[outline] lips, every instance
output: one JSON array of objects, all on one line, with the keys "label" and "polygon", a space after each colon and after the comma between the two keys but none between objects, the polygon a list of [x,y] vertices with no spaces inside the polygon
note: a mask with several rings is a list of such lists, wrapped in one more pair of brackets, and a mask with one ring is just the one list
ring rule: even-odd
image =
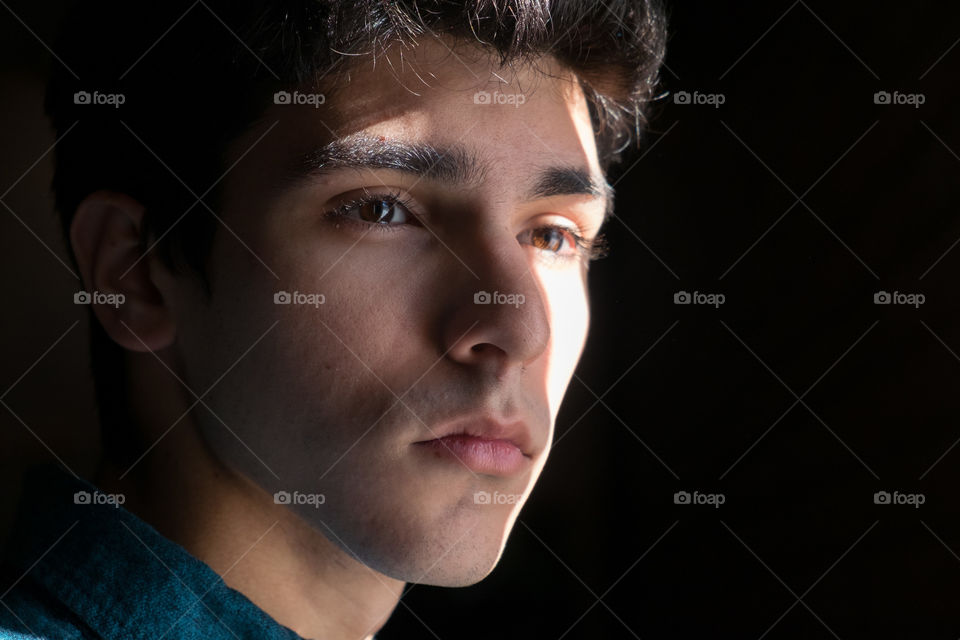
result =
[{"label": "lips", "polygon": [[505,423],[488,417],[473,417],[445,424],[433,430],[434,438],[414,443],[421,449],[439,459],[459,464],[474,472],[492,475],[511,475],[522,471],[531,464],[531,433],[524,422]]}]

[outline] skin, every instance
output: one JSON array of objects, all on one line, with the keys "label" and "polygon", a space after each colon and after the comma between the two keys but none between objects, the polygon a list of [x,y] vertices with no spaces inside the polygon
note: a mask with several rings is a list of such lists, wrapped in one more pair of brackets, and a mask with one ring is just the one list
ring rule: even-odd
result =
[{"label": "skin", "polygon": [[[193,277],[172,273],[153,251],[138,261],[143,207],[122,193],[92,193],[78,209],[70,235],[87,289],[126,295],[123,306],[95,306],[96,315],[112,338],[126,349],[133,422],[153,448],[128,470],[104,464],[96,480],[106,490],[126,493],[127,507],[210,566],[272,617],[307,638],[366,638],[386,623],[406,582],[451,586],[473,585],[495,568],[515,520],[547,460],[557,412],[584,346],[589,324],[586,260],[563,238],[559,260],[526,233],[546,223],[573,226],[589,239],[600,230],[607,201],[585,194],[528,198],[537,169],[555,165],[576,167],[602,182],[587,106],[572,76],[546,57],[534,68],[499,69],[482,53],[429,40],[408,51],[392,50],[375,65],[359,61],[321,108],[273,104],[253,128],[232,144],[218,227],[208,264],[212,295],[208,300]],[[299,156],[338,138],[360,134],[386,140],[462,146],[484,163],[481,178],[457,186],[389,169],[341,169],[291,182],[286,171]],[[507,421],[524,420],[530,433],[530,456],[518,474],[478,474],[449,458],[431,455],[418,444],[453,417],[481,411]],[[362,192],[403,194],[424,224],[397,224],[393,233],[323,216]],[[280,290],[325,294],[322,306],[273,304]],[[472,97],[478,89],[526,96],[524,104],[477,104]],[[524,295],[522,305],[473,304],[480,290]],[[323,494],[323,505],[274,503],[276,491]],[[518,496],[507,504],[476,504],[477,490]]]}]

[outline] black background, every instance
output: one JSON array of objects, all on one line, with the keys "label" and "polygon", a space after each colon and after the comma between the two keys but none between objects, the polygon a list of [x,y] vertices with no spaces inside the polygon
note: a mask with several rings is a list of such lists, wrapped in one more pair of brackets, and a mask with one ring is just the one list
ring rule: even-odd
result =
[{"label": "black background", "polygon": [[[960,267],[958,79],[960,10],[944,2],[810,2],[675,2],[670,5],[670,34],[661,98],[645,146],[610,177],[618,192],[616,217],[607,228],[613,252],[591,268],[593,320],[589,343],[561,413],[551,461],[518,521],[499,567],[479,585],[461,590],[411,586],[379,638],[894,638],[956,638],[960,633],[960,528],[955,509],[959,473],[960,347],[955,273]],[[5,261],[3,386],[8,409],[1,412],[6,524],[24,463],[55,455],[88,474],[97,455],[89,386],[72,382],[85,375],[83,322],[27,376],[20,375],[81,313],[61,303],[75,284],[13,212],[65,259],[49,201],[49,156],[4,195],[0,216]],[[14,4],[3,17],[2,189],[6,190],[53,141],[39,110],[43,72],[52,61],[38,38],[50,42],[60,5]],[[722,293],[721,307],[673,304],[676,291]],[[873,304],[876,291],[922,293],[921,307]],[[923,494],[923,506],[876,505],[876,491]],[[724,494],[723,506],[674,504],[676,491]],[[922,106],[875,104],[877,91],[924,95]],[[723,94],[723,105],[676,104],[674,93]]]}]

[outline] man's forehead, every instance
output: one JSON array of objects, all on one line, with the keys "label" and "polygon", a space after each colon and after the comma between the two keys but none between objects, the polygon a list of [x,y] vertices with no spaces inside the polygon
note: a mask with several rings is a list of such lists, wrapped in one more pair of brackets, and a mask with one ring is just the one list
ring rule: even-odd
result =
[{"label": "man's forehead", "polygon": [[[459,118],[478,105],[477,92],[512,97],[520,96],[524,104],[520,111],[536,111],[541,121],[544,109],[552,110],[551,117],[590,119],[585,98],[577,76],[548,55],[501,65],[494,53],[475,44],[431,37],[424,39],[408,50],[397,45],[378,56],[362,56],[337,72],[317,82],[330,92],[322,110],[330,126],[341,133],[358,132],[376,123],[390,121],[422,130],[424,124],[444,115]],[[483,109],[494,113],[498,105],[491,99]]]},{"label": "man's forehead", "polygon": [[346,61],[329,79],[341,87],[356,85],[366,89],[370,83],[382,89],[383,80],[390,79],[414,97],[437,87],[455,91],[495,83],[511,86],[518,83],[538,84],[543,81],[559,81],[569,90],[575,90],[579,85],[575,74],[549,53],[517,58],[502,64],[499,52],[473,41],[440,36],[423,35],[415,41],[408,43],[393,42],[383,51],[361,55]]}]

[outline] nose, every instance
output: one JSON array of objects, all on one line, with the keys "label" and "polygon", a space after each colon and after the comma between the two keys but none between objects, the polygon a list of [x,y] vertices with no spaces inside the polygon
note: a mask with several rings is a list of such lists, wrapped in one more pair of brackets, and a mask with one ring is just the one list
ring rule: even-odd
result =
[{"label": "nose", "polygon": [[545,301],[545,292],[530,264],[529,252],[514,237],[504,233],[504,237],[493,239],[469,254],[472,259],[468,261],[473,273],[461,268],[455,271],[458,275],[455,287],[450,291],[454,302],[452,311],[444,327],[444,348],[450,358],[461,363],[487,368],[498,378],[503,378],[511,368],[523,367],[543,354],[549,345],[551,331]]}]

